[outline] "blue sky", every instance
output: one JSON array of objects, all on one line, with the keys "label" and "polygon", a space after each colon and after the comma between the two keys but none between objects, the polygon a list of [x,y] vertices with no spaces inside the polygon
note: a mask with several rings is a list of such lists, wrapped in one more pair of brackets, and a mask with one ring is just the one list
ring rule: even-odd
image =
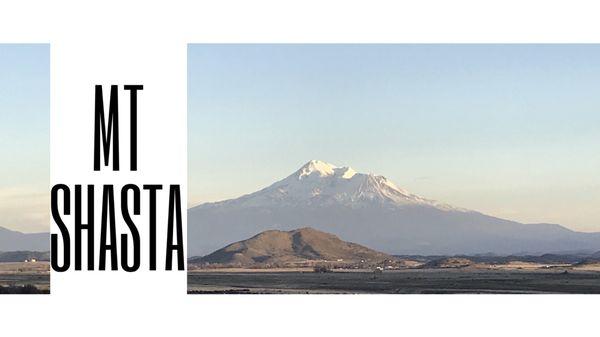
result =
[{"label": "blue sky", "polygon": [[518,221],[559,223],[578,230],[600,231],[600,96],[600,45],[190,45],[188,52],[188,109],[190,204],[224,199],[255,191],[290,174],[310,159],[319,159],[341,166],[349,165],[358,171],[384,175],[411,192],[451,204]]},{"label": "blue sky", "polygon": [[49,231],[49,131],[50,91],[49,44],[0,44],[0,157],[2,161],[0,168],[0,226],[11,229],[27,232]]}]

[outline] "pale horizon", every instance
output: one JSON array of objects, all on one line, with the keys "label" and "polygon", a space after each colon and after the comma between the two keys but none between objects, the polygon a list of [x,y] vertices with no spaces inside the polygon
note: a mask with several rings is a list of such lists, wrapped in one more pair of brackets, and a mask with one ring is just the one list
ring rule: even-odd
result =
[{"label": "pale horizon", "polygon": [[10,230],[28,233],[37,232],[49,232],[50,219],[49,214],[49,147],[50,93],[49,44],[0,44],[0,107],[0,157],[4,159],[0,169],[0,226]]},{"label": "pale horizon", "polygon": [[600,98],[597,94],[600,83],[600,47],[596,45],[190,45],[188,64],[189,205],[234,198],[254,192],[288,176],[309,160],[318,159],[340,166],[349,166],[359,172],[383,175],[404,189],[424,197],[505,219],[528,223],[556,223],[577,231],[600,231],[600,178],[597,174],[600,158],[596,153],[600,145]]}]

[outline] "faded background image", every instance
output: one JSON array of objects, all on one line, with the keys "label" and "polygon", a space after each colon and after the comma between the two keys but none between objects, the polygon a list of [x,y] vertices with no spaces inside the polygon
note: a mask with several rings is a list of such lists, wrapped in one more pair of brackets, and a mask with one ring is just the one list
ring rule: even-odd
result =
[{"label": "faded background image", "polygon": [[50,82],[50,46],[46,44],[0,44],[0,156],[2,164],[0,166],[0,293],[45,293],[49,291],[49,168]]}]

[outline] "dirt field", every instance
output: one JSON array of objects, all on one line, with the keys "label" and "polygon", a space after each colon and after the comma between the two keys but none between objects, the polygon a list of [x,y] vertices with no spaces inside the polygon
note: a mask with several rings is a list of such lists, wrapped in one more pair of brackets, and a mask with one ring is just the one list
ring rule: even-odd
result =
[{"label": "dirt field", "polygon": [[531,294],[542,293],[600,293],[600,272],[568,270],[565,274],[565,269],[539,270],[459,270],[422,269],[410,270],[386,271],[380,274],[369,272],[337,272],[325,273],[303,272],[255,272],[251,271],[241,272],[188,272],[188,292],[194,294],[220,293],[257,294],[334,293],[350,293],[414,294],[491,293],[505,294],[514,293]]},{"label": "dirt field", "polygon": [[18,293],[24,291],[31,292],[31,289],[20,289],[26,286],[32,286],[42,293],[48,293],[50,288],[50,267],[48,262],[40,262],[28,263],[19,262],[15,263],[0,263],[0,287],[4,287],[0,291],[0,293]]}]

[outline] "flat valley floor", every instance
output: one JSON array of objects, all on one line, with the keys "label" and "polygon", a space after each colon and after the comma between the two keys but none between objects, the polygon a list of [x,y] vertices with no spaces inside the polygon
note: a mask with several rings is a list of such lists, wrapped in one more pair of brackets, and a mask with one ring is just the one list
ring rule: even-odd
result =
[{"label": "flat valley floor", "polygon": [[188,272],[188,293],[193,294],[462,294],[466,293],[491,294],[600,294],[600,272],[594,271],[560,270],[510,271],[498,270],[432,269],[389,270],[378,274],[368,271],[339,271],[324,273],[316,273],[310,270],[304,271],[261,270],[213,271],[204,270]]},{"label": "flat valley floor", "polygon": [[17,262],[13,263],[0,263],[0,294],[46,294],[50,292],[50,268],[48,262],[21,263]]}]

